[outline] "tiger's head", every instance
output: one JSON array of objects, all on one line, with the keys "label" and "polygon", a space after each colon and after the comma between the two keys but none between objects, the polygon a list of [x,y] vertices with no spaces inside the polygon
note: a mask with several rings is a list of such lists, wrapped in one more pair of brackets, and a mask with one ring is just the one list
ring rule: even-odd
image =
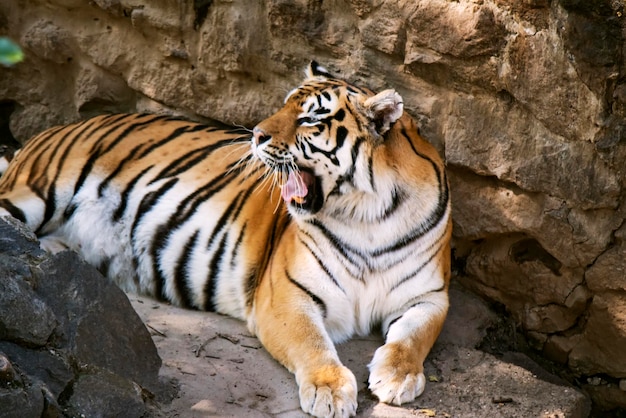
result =
[{"label": "tiger's head", "polygon": [[282,196],[292,214],[298,217],[306,217],[328,210],[337,212],[338,208],[347,213],[355,211],[349,207],[360,203],[364,195],[376,193],[373,177],[372,155],[375,148],[384,142],[385,135],[396,121],[403,115],[403,105],[401,96],[393,90],[386,90],[377,94],[335,78],[316,62],[312,62],[307,69],[304,83],[287,94],[283,108],[253,128],[252,153],[266,165],[280,186]]}]

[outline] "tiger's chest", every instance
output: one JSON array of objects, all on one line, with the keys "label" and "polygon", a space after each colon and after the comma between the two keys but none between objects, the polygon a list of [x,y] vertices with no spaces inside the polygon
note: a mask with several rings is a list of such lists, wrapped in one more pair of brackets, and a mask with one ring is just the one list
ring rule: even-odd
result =
[{"label": "tiger's chest", "polygon": [[355,228],[345,237],[338,228],[325,229],[323,225],[317,225],[315,230],[300,231],[299,237],[293,242],[296,250],[287,267],[291,280],[296,281],[317,300],[321,301],[325,325],[333,341],[342,341],[355,334],[366,335],[383,320],[419,301],[420,297],[428,292],[440,290],[444,285],[440,272],[441,266],[437,257],[440,252],[434,240],[442,233],[437,228],[419,236],[403,227],[401,233],[383,225],[376,234]]}]

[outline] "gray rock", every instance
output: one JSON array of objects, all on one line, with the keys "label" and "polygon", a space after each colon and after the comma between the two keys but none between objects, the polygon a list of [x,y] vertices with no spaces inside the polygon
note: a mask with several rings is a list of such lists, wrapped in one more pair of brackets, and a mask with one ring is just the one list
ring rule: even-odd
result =
[{"label": "gray rock", "polygon": [[135,418],[147,417],[150,412],[143,399],[141,387],[128,380],[121,378],[117,375],[105,372],[91,374],[82,374],[74,384],[72,393],[68,403],[70,407],[67,412],[87,417],[100,418],[116,417]]},{"label": "gray rock", "polygon": [[16,387],[0,388],[0,417],[5,418],[38,418],[42,416],[44,411],[44,397],[40,387],[36,385],[17,386]]},{"label": "gray rock", "polygon": [[27,260],[31,257],[40,258],[44,258],[45,252],[39,247],[39,242],[35,234],[24,224],[10,217],[0,220],[0,253],[7,257],[15,257]]},{"label": "gray rock", "polygon": [[60,341],[66,343],[67,347],[78,362],[97,366],[134,381],[147,388],[154,390],[158,388],[158,372],[161,362],[155,347],[145,326],[133,311],[125,294],[73,252],[62,252],[41,263],[41,269],[45,272],[37,284],[37,291],[55,313],[61,323],[58,330]]},{"label": "gray rock", "polygon": [[63,414],[74,416],[101,416],[109,411],[117,412],[117,416],[150,416],[156,414],[151,399],[162,393],[163,385],[157,380],[161,361],[149,333],[133,309],[124,293],[73,253],[65,252],[53,256],[43,253],[26,229],[18,223],[0,218],[0,369],[0,417],[57,417]]},{"label": "gray rock", "polygon": [[30,380],[39,382],[46,387],[54,399],[58,399],[62,392],[67,389],[75,377],[75,373],[71,364],[70,365],[71,357],[67,353],[61,350],[49,349],[30,349],[16,344],[0,341],[0,351],[4,352],[7,357],[18,369],[20,373],[28,376]]},{"label": "gray rock", "polygon": [[0,254],[0,297],[0,340],[20,342],[27,345],[45,346],[57,325],[57,321],[53,312],[36,294],[28,283],[30,272],[30,266],[23,261]]}]

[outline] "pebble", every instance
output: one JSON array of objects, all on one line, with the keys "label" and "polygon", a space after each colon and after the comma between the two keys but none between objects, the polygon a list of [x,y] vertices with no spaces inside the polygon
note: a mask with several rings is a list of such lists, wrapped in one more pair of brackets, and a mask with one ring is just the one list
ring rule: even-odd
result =
[{"label": "pebble", "polygon": [[12,365],[9,360],[6,356],[0,353],[0,380],[6,382],[10,382],[14,380],[15,376],[15,372]]}]

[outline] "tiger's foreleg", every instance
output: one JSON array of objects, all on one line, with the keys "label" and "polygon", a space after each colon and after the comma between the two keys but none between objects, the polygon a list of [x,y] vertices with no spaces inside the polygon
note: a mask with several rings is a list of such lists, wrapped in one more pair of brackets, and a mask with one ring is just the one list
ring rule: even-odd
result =
[{"label": "tiger's foreleg", "polygon": [[[305,412],[317,417],[347,418],[355,415],[357,404],[357,384],[353,373],[341,363],[333,343],[324,326],[323,311],[314,299],[283,274],[280,278],[273,274],[266,274],[256,290],[254,312],[248,326],[259,338],[267,351],[295,375],[299,390],[300,405]],[[272,265],[270,269],[275,271],[277,267]]]},{"label": "tiger's foreleg", "polygon": [[423,364],[425,359],[442,329],[448,309],[448,299],[446,289],[425,295],[419,302],[404,312],[399,318],[395,315],[389,317],[383,325],[383,329],[386,333],[385,344],[377,349],[370,364],[369,389],[383,402],[399,405],[413,400],[423,392],[426,382]]}]

